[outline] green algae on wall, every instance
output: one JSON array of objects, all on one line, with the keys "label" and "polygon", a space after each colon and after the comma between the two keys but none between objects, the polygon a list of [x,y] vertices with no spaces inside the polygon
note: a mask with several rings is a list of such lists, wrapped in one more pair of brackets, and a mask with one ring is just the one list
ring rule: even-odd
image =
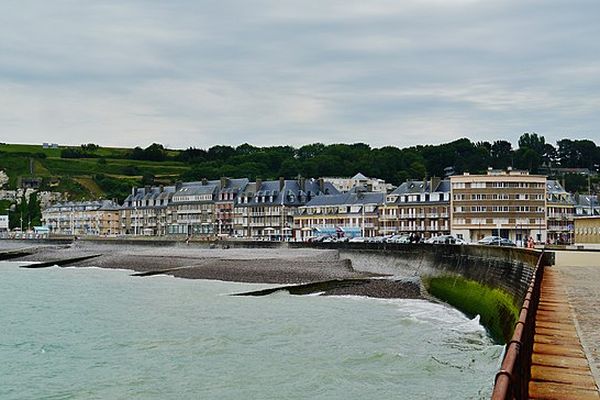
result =
[{"label": "green algae on wall", "polygon": [[492,338],[497,342],[503,344],[509,341],[513,333],[514,328],[519,316],[520,306],[516,305],[512,296],[503,290],[484,285],[476,281],[453,275],[449,276],[431,277],[424,279],[424,284],[431,295],[451,305],[471,317],[480,316],[480,322],[487,330]]}]

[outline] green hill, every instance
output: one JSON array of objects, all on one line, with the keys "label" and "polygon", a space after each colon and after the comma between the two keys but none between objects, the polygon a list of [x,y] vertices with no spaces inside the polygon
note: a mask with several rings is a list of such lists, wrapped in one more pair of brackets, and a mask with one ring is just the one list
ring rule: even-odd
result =
[{"label": "green hill", "polygon": [[[600,147],[588,139],[561,139],[554,145],[546,142],[544,137],[535,133],[524,133],[519,139],[516,150],[509,141],[477,142],[464,138],[437,145],[423,145],[401,148],[390,146],[374,148],[365,143],[343,144],[312,143],[297,148],[290,146],[258,147],[245,143],[236,147],[216,145],[207,149],[191,148],[184,150],[171,150],[155,143],[144,149],[137,147],[132,149],[105,147],[89,144],[56,148],[44,148],[40,145],[0,144],[0,168],[9,174],[11,188],[17,187],[21,178],[41,178],[42,189],[68,192],[71,199],[114,198],[122,200],[134,185],[171,184],[178,180],[189,181],[205,178],[218,179],[224,176],[268,179],[304,177],[352,176],[359,172],[367,176],[380,178],[394,185],[398,185],[408,179],[421,179],[434,176],[441,177],[453,173],[485,173],[489,167],[503,169],[510,167],[548,175],[565,182],[566,189],[573,192],[600,191]],[[579,173],[578,169],[586,171],[592,177]]]},{"label": "green hill", "polygon": [[41,179],[41,189],[68,192],[71,199],[117,198],[120,202],[129,193],[131,186],[152,183],[171,183],[177,180],[181,174],[191,169],[184,162],[176,161],[179,151],[163,150],[165,160],[158,161],[131,159],[134,149],[99,147],[93,145],[75,146],[61,146],[57,148],[44,148],[40,145],[14,144],[2,144],[0,146],[0,170],[4,170],[9,176],[9,188],[13,189],[17,187],[21,179],[34,178]]}]

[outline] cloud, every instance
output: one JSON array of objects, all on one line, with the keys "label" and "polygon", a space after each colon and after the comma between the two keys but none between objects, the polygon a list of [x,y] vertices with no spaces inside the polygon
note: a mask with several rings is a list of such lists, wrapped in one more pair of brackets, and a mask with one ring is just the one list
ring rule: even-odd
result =
[{"label": "cloud", "polygon": [[87,142],[119,146],[145,145],[157,142],[180,148],[221,144],[300,145],[312,142],[366,142],[375,146],[438,143],[466,136],[474,140],[517,139],[524,131],[536,131],[552,142],[566,136],[597,138],[600,73],[600,26],[594,21],[600,7],[594,0],[575,5],[568,1],[534,2],[457,0],[385,1],[366,2],[327,0],[299,2],[264,0],[254,2],[173,0],[169,2],[130,0],[94,2],[26,0],[4,4],[0,19],[0,130],[1,141],[34,143],[47,141],[76,144]]}]

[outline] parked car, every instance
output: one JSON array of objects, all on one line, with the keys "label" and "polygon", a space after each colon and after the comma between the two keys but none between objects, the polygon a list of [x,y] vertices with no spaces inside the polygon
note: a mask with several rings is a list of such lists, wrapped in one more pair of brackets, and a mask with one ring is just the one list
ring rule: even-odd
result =
[{"label": "parked car", "polygon": [[394,238],[394,243],[405,244],[410,243],[410,235],[399,235],[398,237]]},{"label": "parked car", "polygon": [[485,237],[477,242],[478,244],[485,245],[507,246],[511,247],[515,247],[516,245],[514,242],[508,239],[497,236],[487,236],[489,237]]},{"label": "parked car", "polygon": [[481,239],[476,243],[483,245],[498,245],[500,242],[502,238],[498,236],[488,236]]},{"label": "parked car", "polygon": [[358,237],[358,236],[350,239],[349,242],[356,243],[363,243],[365,242],[365,238],[363,237]]},{"label": "parked car", "polygon": [[502,238],[499,245],[502,246],[516,247],[516,244],[511,240],[504,238]]},{"label": "parked car", "polygon": [[454,244],[463,245],[468,243],[464,240],[460,238],[456,237],[452,235],[440,235],[438,236],[432,237],[426,240],[425,243],[436,244]]}]

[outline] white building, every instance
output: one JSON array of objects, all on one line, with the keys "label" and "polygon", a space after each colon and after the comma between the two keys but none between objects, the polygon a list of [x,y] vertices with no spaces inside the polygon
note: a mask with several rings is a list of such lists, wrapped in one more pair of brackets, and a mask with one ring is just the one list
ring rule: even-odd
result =
[{"label": "white building", "polygon": [[366,191],[387,193],[393,189],[393,185],[386,183],[384,180],[376,178],[369,178],[359,172],[354,176],[350,178],[330,177],[323,178],[323,181],[330,183],[340,192],[347,192],[357,187],[363,187],[368,190]]}]

